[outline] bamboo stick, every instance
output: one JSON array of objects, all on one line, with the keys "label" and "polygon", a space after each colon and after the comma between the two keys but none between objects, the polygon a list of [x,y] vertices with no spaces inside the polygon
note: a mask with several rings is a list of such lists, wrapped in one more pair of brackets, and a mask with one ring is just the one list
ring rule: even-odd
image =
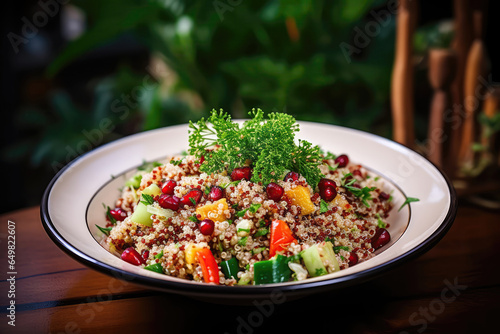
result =
[{"label": "bamboo stick", "polygon": [[393,123],[393,136],[394,140],[409,147],[413,146],[415,140],[414,127],[414,101],[413,82],[412,45],[413,37],[416,21],[417,9],[415,0],[400,0],[397,16],[396,44],[395,57],[391,86],[391,100]]}]

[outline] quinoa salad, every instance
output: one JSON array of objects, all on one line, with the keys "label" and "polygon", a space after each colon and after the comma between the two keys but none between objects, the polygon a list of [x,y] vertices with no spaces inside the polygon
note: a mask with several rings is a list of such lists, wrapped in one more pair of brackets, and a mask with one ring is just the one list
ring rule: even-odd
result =
[{"label": "quinoa salad", "polygon": [[106,236],[102,241],[105,248],[127,262],[151,271],[179,278],[212,284],[229,285],[255,285],[303,280],[343,270],[373,257],[375,251],[390,242],[387,219],[392,207],[392,197],[381,179],[361,165],[349,160],[348,152],[340,154],[326,152],[308,142],[293,138],[299,127],[291,115],[271,112],[266,119],[261,109],[250,111],[251,119],[241,124],[232,121],[228,114],[214,110],[209,118],[189,124],[189,150],[183,154],[144,164],[126,181],[113,208],[107,207],[101,225],[96,227]]}]

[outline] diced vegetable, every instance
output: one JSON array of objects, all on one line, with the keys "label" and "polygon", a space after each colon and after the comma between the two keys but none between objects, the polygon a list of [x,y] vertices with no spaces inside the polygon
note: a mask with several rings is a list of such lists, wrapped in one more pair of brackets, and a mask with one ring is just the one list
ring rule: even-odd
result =
[{"label": "diced vegetable", "polygon": [[236,227],[238,236],[245,237],[243,236],[248,236],[250,231],[253,226],[253,222],[250,220],[246,219],[242,219],[237,223]]},{"label": "diced vegetable", "polygon": [[291,276],[291,271],[288,265],[289,258],[279,254],[269,260],[256,262],[254,265],[254,281],[256,285],[264,284],[269,283],[278,283],[285,282],[289,280]]},{"label": "diced vegetable", "polygon": [[134,222],[138,224],[140,224],[148,226],[152,226],[151,214],[147,211],[147,207],[144,203],[140,202],[139,202],[136,207],[130,219]]},{"label": "diced vegetable", "polygon": [[224,213],[228,208],[228,206],[225,197],[211,204],[208,204],[197,208],[196,213],[201,216],[200,220],[203,220],[207,218],[215,222],[215,221],[222,222],[226,220]]},{"label": "diced vegetable", "polygon": [[197,252],[197,257],[200,263],[203,275],[204,281],[207,283],[212,283],[219,284],[219,269],[216,261],[211,251],[207,248],[203,248]]},{"label": "diced vegetable", "polygon": [[163,273],[163,269],[160,263],[156,263],[149,265],[143,268],[154,272],[160,273]]},{"label": "diced vegetable", "polygon": [[152,205],[148,205],[147,207],[146,205],[147,212],[151,213],[149,214],[154,214],[159,217],[169,218],[173,216],[175,212],[169,209],[160,208]]},{"label": "diced vegetable", "polygon": [[328,267],[333,268],[333,271],[339,271],[340,269],[339,265],[334,252],[332,243],[328,241],[329,242],[325,242],[318,245],[318,250],[321,258],[324,265],[328,268]]},{"label": "diced vegetable", "polygon": [[232,257],[232,258],[226,261],[222,261],[220,265],[221,265],[221,269],[227,279],[232,277],[236,279],[237,279],[237,274],[239,270],[239,264],[238,260],[234,257]]},{"label": "diced vegetable", "polygon": [[302,267],[303,266],[298,263],[290,262],[288,264],[289,267],[295,274],[296,279],[300,281],[306,279],[308,274],[308,271]]},{"label": "diced vegetable", "polygon": [[142,178],[142,173],[137,173],[134,175],[129,179],[125,182],[125,186],[134,188],[136,189],[140,187],[140,185]]},{"label": "diced vegetable", "polygon": [[190,265],[196,262],[196,255],[199,250],[204,249],[192,243],[190,243],[185,249],[185,259],[187,264]]},{"label": "diced vegetable", "polygon": [[271,225],[270,246],[270,257],[273,257],[276,253],[276,252],[285,250],[292,243],[296,243],[297,241],[293,236],[291,231],[289,227],[286,222],[277,219],[272,221]]},{"label": "diced vegetable", "polygon": [[242,275],[237,284],[240,285],[247,285],[251,282],[252,278],[252,276],[250,272],[247,272]]},{"label": "diced vegetable", "polygon": [[157,196],[161,194],[162,194],[162,192],[160,188],[155,184],[151,184],[151,185],[145,188],[142,192],[142,194],[145,194],[153,196]]},{"label": "diced vegetable", "polygon": [[324,275],[328,273],[321,259],[318,249],[316,244],[304,250],[301,254],[305,264],[310,276],[314,277]]},{"label": "diced vegetable", "polygon": [[315,211],[315,207],[311,200],[311,196],[310,192],[308,188],[303,186],[298,186],[294,188],[285,192],[285,193],[291,200],[293,204],[299,206],[303,215],[309,215]]}]

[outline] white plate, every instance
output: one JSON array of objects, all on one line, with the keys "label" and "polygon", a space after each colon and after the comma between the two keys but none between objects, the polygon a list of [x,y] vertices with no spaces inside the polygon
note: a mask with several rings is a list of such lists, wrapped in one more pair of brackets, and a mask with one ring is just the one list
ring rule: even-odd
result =
[{"label": "white plate", "polygon": [[[374,277],[387,270],[428,250],[438,242],[451,226],[456,214],[457,205],[455,192],[448,179],[429,161],[408,148],[387,139],[367,133],[337,126],[306,122],[299,122],[301,131],[296,136],[319,145],[325,150],[338,154],[346,153],[351,161],[359,163],[385,179],[387,188],[394,191],[394,206],[389,219],[392,241],[377,252],[377,256],[345,270],[299,282],[291,282],[258,286],[217,286],[185,280],[151,272],[128,264],[104,249],[98,242],[103,236],[94,225],[104,225],[104,214],[103,203],[113,207],[125,179],[144,161],[154,161],[166,156],[176,154],[187,149],[188,137],[187,125],[174,126],[146,132],[124,138],[95,149],[70,163],[57,174],[46,189],[41,206],[41,216],[45,229],[54,242],[68,254],[86,265],[113,276],[160,290],[205,298],[264,298],[277,289],[291,296],[303,295],[321,290],[338,288],[358,283]],[[420,198],[419,202],[411,203],[398,212],[398,208],[405,201],[405,196]]]}]

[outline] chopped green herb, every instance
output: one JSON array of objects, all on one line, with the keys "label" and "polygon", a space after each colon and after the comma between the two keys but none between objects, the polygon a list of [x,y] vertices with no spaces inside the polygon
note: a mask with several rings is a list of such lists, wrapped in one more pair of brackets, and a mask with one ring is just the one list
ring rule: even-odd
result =
[{"label": "chopped green herb", "polygon": [[261,204],[251,204],[249,208],[249,211],[254,214],[258,211],[257,210],[261,207]]},{"label": "chopped green herb", "polygon": [[241,228],[237,229],[237,232],[245,232],[249,233],[250,231],[250,229],[246,229]]},{"label": "chopped green herb", "polygon": [[335,239],[334,238],[326,237],[325,239],[325,243],[326,242],[330,241],[333,245],[335,243]]},{"label": "chopped green herb", "polygon": [[154,256],[155,259],[161,259],[163,256],[163,249],[160,253]]},{"label": "chopped green herb", "polygon": [[328,151],[324,157],[325,160],[335,160],[337,156],[334,154]]},{"label": "chopped green herb", "polygon": [[248,264],[245,266],[245,270],[249,270],[250,268],[250,264]]},{"label": "chopped green herb", "polygon": [[377,226],[380,228],[385,228],[386,226],[386,224],[382,219],[380,215],[380,214],[377,213],[376,215],[377,219]]},{"label": "chopped green herb", "polygon": [[237,212],[236,211],[236,216],[241,217],[239,218],[243,217],[248,210],[248,208]]},{"label": "chopped green herb", "polygon": [[196,205],[196,201],[193,197],[189,197],[190,202],[194,205]]},{"label": "chopped green herb", "polygon": [[353,173],[349,173],[344,175],[342,179],[342,186],[351,192],[352,194],[360,199],[366,207],[370,207],[369,203],[368,202],[372,197],[370,193],[372,191],[376,189],[376,187],[370,187],[372,188],[366,187],[360,189],[351,185],[356,181],[354,178],[347,182],[348,183],[345,182],[348,177],[353,175],[351,174]]},{"label": "chopped green herb", "polygon": [[187,219],[191,220],[191,221],[196,223],[197,221],[198,223],[198,220],[196,216],[191,216]]},{"label": "chopped green herb", "polygon": [[258,229],[256,233],[253,235],[256,237],[267,235],[269,232],[270,231],[266,228],[261,228],[259,229]]},{"label": "chopped green herb", "polygon": [[[270,113],[265,120],[263,110],[254,109],[248,114],[252,117],[241,126],[231,120],[231,116],[223,111],[213,110],[210,117],[206,120],[203,118],[196,123],[190,122],[189,127],[190,131],[189,138],[190,153],[198,157],[205,156],[205,162],[201,165],[200,170],[207,173],[219,173],[232,170],[245,164],[246,160],[252,161],[253,167],[252,182],[266,184],[275,181],[290,170],[300,173],[314,189],[322,175],[318,167],[322,160],[322,156],[319,148],[306,141],[299,140],[297,145],[294,138],[300,127],[293,116],[283,113]],[[210,155],[206,155],[206,149],[217,144],[219,149],[212,151]]]},{"label": "chopped green herb", "polygon": [[238,209],[239,205],[236,203],[234,204],[233,204],[230,206],[234,209]]},{"label": "chopped green herb", "polygon": [[333,166],[328,165],[328,169],[331,171],[334,171],[338,169],[339,164],[338,163]]},{"label": "chopped green herb", "polygon": [[258,247],[260,248],[255,248],[251,250],[252,255],[258,254],[265,250],[267,248],[263,247]]},{"label": "chopped green herb", "polygon": [[96,224],[95,226],[103,233],[109,236],[110,232],[112,229],[112,227],[109,227],[105,228],[101,227]]},{"label": "chopped green herb", "polygon": [[247,238],[249,237],[244,236],[246,237],[242,237],[239,241],[238,239],[238,245],[243,246],[245,246],[247,241]]},{"label": "chopped green herb", "polygon": [[145,205],[150,205],[154,204],[154,199],[151,195],[145,194],[143,192],[142,196],[143,200],[139,201]]},{"label": "chopped green herb", "polygon": [[315,276],[319,276],[327,274],[327,272],[325,268],[316,268],[315,272]]},{"label": "chopped green herb", "polygon": [[350,251],[348,250],[350,250],[349,247],[345,246],[334,246],[333,249],[336,255],[337,254],[341,251],[340,250]]},{"label": "chopped green herb", "polygon": [[106,215],[110,222],[114,225],[116,224],[116,219],[112,216],[110,211],[111,211],[110,207],[108,206],[107,205],[107,210]]},{"label": "chopped green herb", "polygon": [[398,212],[401,211],[402,208],[406,205],[412,202],[416,202],[421,201],[417,198],[407,197],[405,201],[398,210]]},{"label": "chopped green herb", "polygon": [[174,165],[176,166],[180,166],[178,165],[182,164],[182,160],[175,160],[173,159],[169,161],[169,163]]},{"label": "chopped green herb", "polygon": [[374,181],[377,181],[381,178],[378,176],[374,178]]},{"label": "chopped green herb", "polygon": [[321,198],[320,205],[320,213],[324,213],[328,211],[328,203],[322,199]]},{"label": "chopped green herb", "polygon": [[261,227],[265,227],[266,226],[266,222],[264,220],[260,220],[259,222],[259,226]]},{"label": "chopped green herb", "polygon": [[230,224],[234,223],[233,222],[233,220],[229,219],[226,221]]},{"label": "chopped green herb", "polygon": [[204,194],[207,195],[210,193],[210,188],[206,187],[204,191]]},{"label": "chopped green herb", "polygon": [[345,259],[342,255],[340,256],[343,261],[345,261]]}]

